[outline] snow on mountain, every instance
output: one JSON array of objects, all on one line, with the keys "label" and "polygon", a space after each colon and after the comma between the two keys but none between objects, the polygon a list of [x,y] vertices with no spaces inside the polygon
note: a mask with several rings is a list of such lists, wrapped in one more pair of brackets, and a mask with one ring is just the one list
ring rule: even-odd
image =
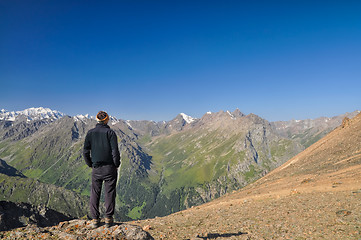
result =
[{"label": "snow on mountain", "polygon": [[183,118],[188,124],[193,122],[197,119],[190,117],[192,116],[189,116],[183,113],[180,113]]},{"label": "snow on mountain", "polygon": [[234,115],[229,111],[227,110],[228,115],[232,118],[231,119],[235,120],[236,119]]},{"label": "snow on mountain", "polygon": [[37,120],[47,119],[54,120],[61,118],[65,115],[64,114],[58,111],[47,108],[40,107],[38,108],[29,108],[22,111],[12,111],[10,112],[4,109],[3,108],[0,112],[0,120],[15,121],[18,117],[22,116],[26,117],[28,121]]},{"label": "snow on mountain", "polygon": [[130,120],[126,120],[126,124],[131,128],[133,128],[130,122]]},{"label": "snow on mountain", "polygon": [[118,123],[119,122],[121,121],[116,118],[117,117],[110,116],[110,121],[112,125],[114,125]]},{"label": "snow on mountain", "polygon": [[80,114],[75,116],[72,118],[76,121],[84,121],[86,119],[90,119],[95,118],[89,115],[90,114],[82,115]]},{"label": "snow on mountain", "polygon": [[[73,117],[75,120],[76,121],[84,121],[85,119],[89,119],[96,120],[96,117],[95,116],[91,116],[88,114],[83,115],[79,114],[81,115],[77,115]],[[119,122],[121,121],[116,118],[117,117],[110,116],[110,122],[113,126],[114,125]]]},{"label": "snow on mountain", "polygon": [[10,112],[4,109],[3,108],[0,112],[0,120],[4,120],[13,121],[15,120],[16,114],[14,111]]},{"label": "snow on mountain", "polygon": [[[52,120],[56,120],[61,118],[67,114],[65,114],[60,112],[56,110],[52,110],[48,108],[38,107],[40,108],[29,108],[22,111],[11,111],[11,112],[4,109],[0,109],[0,120],[13,121],[15,121],[18,117],[25,116],[27,120],[27,121],[38,120],[47,119]],[[91,116],[88,114],[82,115],[80,114],[72,117],[76,121],[83,121],[87,119],[91,119],[96,120],[95,116]],[[114,125],[120,121],[116,118],[112,116],[110,116],[110,122],[113,126]]]}]

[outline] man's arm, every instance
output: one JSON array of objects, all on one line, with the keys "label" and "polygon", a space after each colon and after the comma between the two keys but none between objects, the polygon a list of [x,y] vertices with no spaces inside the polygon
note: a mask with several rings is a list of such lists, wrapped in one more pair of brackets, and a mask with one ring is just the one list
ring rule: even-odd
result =
[{"label": "man's arm", "polygon": [[92,167],[92,163],[90,154],[91,150],[91,148],[90,137],[89,132],[86,136],[84,144],[83,152],[83,156],[86,163],[89,167]]},{"label": "man's arm", "polygon": [[121,162],[120,161],[120,155],[118,147],[118,142],[116,133],[113,130],[110,136],[110,143],[112,151],[112,156],[114,164],[117,168],[119,167]]}]

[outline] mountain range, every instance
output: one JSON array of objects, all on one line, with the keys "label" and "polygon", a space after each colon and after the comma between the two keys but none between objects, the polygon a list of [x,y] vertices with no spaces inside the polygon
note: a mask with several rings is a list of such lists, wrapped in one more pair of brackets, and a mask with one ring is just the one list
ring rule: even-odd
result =
[{"label": "mountain range", "polygon": [[147,226],[153,237],[157,239],[273,239],[360,239],[361,233],[361,113],[351,119],[347,117],[337,127],[324,137],[265,176],[241,189],[227,194],[217,199],[205,204],[163,217],[143,220],[136,223],[142,226]]},{"label": "mountain range", "polygon": [[[111,127],[117,132],[122,158],[122,163],[119,173],[116,218],[122,220],[141,219],[166,215],[210,201],[247,185],[265,175],[308,147],[341,124],[343,117],[353,118],[359,111],[331,118],[282,122],[269,122],[254,114],[245,115],[237,108],[235,111],[207,112],[199,120],[181,113],[170,121],[159,122],[123,120],[112,117]],[[20,201],[13,192],[22,191],[12,178],[23,178],[60,189],[70,192],[86,200],[89,195],[91,170],[86,166],[82,157],[82,148],[86,132],[95,126],[96,122],[93,117],[80,115],[72,117],[46,108],[32,108],[23,111],[15,112],[0,111],[0,157],[19,176],[0,175],[4,178],[2,182],[7,184],[5,189],[14,189],[5,196],[9,200]],[[46,197],[38,197],[46,207],[50,205]],[[79,213],[73,215],[83,214],[86,207],[79,203]],[[54,210],[61,212],[66,211],[67,205]],[[36,183],[28,186],[28,190],[34,188]],[[25,197],[21,201],[30,202]],[[46,195],[46,191],[40,195]]]},{"label": "mountain range", "polygon": [[66,115],[58,111],[47,108],[40,107],[38,108],[29,108],[22,111],[8,111],[4,109],[0,109],[0,120],[15,121],[17,118],[26,117],[28,121],[37,120],[43,120],[45,119],[56,120]]}]

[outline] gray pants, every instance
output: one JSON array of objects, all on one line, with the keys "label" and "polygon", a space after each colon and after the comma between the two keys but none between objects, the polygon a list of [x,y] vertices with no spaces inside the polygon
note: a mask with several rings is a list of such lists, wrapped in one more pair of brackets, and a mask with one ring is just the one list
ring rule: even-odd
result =
[{"label": "gray pants", "polygon": [[105,165],[92,169],[92,183],[90,197],[90,211],[92,219],[98,219],[100,216],[99,208],[99,204],[102,186],[104,180],[105,192],[105,210],[106,208],[105,217],[112,217],[114,213],[115,205],[116,190],[117,174],[117,168],[113,165]]}]

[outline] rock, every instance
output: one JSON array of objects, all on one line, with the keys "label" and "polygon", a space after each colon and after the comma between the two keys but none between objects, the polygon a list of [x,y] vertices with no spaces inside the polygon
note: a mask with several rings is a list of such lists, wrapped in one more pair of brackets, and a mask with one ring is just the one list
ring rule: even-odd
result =
[{"label": "rock", "polygon": [[149,225],[147,225],[142,228],[144,231],[148,231],[152,229],[153,228]]},{"label": "rock", "polygon": [[350,215],[352,212],[347,210],[340,210],[336,212],[336,214],[338,217],[342,217]]},{"label": "rock", "polygon": [[119,223],[115,222],[113,226],[109,228],[106,227],[103,221],[101,222],[101,226],[95,229],[90,229],[87,227],[90,223],[90,221],[82,220],[74,220],[70,221],[59,223],[57,229],[61,232],[56,235],[58,236],[69,236],[69,238],[74,235],[74,239],[108,239],[106,238],[115,239],[143,240],[149,240],[154,239],[149,233],[145,231],[139,226],[129,224]]},{"label": "rock", "polygon": [[61,232],[56,236],[60,239],[69,240],[78,240],[78,237],[72,234]]},{"label": "rock", "polygon": [[311,178],[306,178],[308,179],[305,179],[300,183],[303,184],[309,183],[313,181]]},{"label": "rock", "polygon": [[345,117],[342,122],[342,126],[341,124],[342,128],[348,127],[346,126],[350,125],[350,118],[346,117]]},{"label": "rock", "polygon": [[292,191],[291,189],[290,195],[294,195],[299,194],[301,193],[296,189],[293,189]]},{"label": "rock", "polygon": [[126,223],[114,223],[114,226],[107,228],[102,220],[101,226],[95,229],[90,229],[87,227],[91,221],[75,219],[75,220],[60,222],[57,226],[47,227],[43,228],[33,224],[28,225],[28,226],[7,232],[2,232],[5,234],[0,234],[0,239],[60,239],[81,240],[92,239],[96,240],[105,239],[134,240],[155,240],[149,233],[145,231],[139,226],[133,225]]}]

